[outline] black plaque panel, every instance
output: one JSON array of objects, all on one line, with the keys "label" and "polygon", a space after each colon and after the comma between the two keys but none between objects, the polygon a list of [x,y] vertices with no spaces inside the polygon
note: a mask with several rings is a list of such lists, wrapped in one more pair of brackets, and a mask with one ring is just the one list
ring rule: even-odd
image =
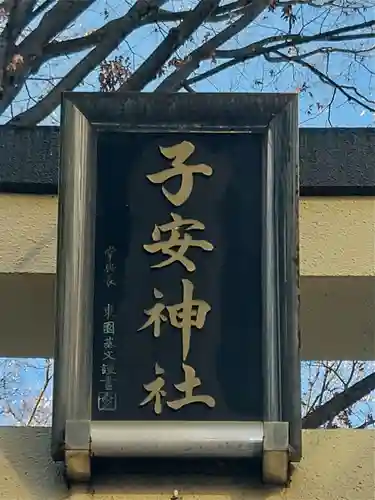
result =
[{"label": "black plaque panel", "polygon": [[[92,420],[263,420],[261,284],[262,178],[262,154],[263,134],[237,133],[100,132],[98,138],[97,165],[97,194],[95,280]],[[185,397],[174,385],[184,383],[184,372],[182,368],[182,329],[170,325],[170,310],[164,309],[159,338],[154,338],[152,325],[139,331],[148,318],[144,311],[149,310],[157,303],[172,306],[181,303],[183,298],[182,280],[189,280],[194,286],[193,299],[204,301],[211,306],[202,329],[192,327],[189,352],[184,364],[193,367],[202,384],[193,391],[193,396],[208,395],[216,401],[213,408],[201,402],[190,403],[177,410],[169,407],[167,403]],[[170,168],[172,163],[160,153],[159,146],[168,147],[188,140],[195,145],[195,152],[185,161],[189,166],[203,163],[213,167],[212,176],[194,174],[192,194],[183,205],[175,206],[162,194],[162,184],[152,184],[146,176]],[[204,224],[204,230],[180,230],[180,238],[190,234],[193,240],[204,240],[212,244],[214,249],[188,248],[185,254],[197,267],[191,273],[178,261],[161,268],[150,267],[168,259],[161,251],[151,255],[142,246],[153,243],[152,235],[155,225],[161,226],[172,221],[172,214]],[[161,414],[154,413],[154,400],[143,406],[139,405],[149,394],[143,386],[155,380],[155,362],[164,370],[160,376],[164,381]],[[177,192],[181,182],[181,175],[163,184],[171,192]],[[171,232],[160,233],[163,241],[169,240]]]}]

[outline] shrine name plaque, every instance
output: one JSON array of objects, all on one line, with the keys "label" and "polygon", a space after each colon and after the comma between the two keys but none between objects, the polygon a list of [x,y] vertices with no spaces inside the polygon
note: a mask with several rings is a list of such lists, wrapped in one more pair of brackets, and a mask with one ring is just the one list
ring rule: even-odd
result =
[{"label": "shrine name plaque", "polygon": [[[144,456],[243,457],[281,450],[267,449],[268,434],[281,436],[289,460],[300,458],[300,388],[298,326],[298,138],[297,99],[296,95],[144,94],[102,94],[68,93],[63,97],[59,205],[59,230],[57,266],[56,351],[52,448],[54,457],[75,465],[70,453],[78,451],[85,456]],[[71,465],[74,476],[90,474]]]}]

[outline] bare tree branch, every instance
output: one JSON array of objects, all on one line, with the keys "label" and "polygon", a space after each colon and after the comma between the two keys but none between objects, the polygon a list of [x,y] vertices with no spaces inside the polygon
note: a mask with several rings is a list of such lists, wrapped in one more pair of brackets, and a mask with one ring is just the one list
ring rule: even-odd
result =
[{"label": "bare tree branch", "polygon": [[[311,35],[289,34],[270,37],[264,40],[264,44],[267,44],[284,40],[287,43],[291,45],[297,45],[309,43],[316,41],[335,41],[339,42],[357,37],[362,39],[367,37],[371,38],[375,37],[375,32],[357,34],[353,33],[346,38],[339,36],[345,33],[347,35],[352,32],[371,28],[375,26],[375,20],[371,20],[360,24],[344,27]],[[245,57],[253,52],[255,44],[251,44],[240,49],[216,51],[214,55],[218,58],[224,58]]]},{"label": "bare tree branch", "polygon": [[32,73],[36,73],[40,68],[40,66],[52,58],[77,53],[84,50],[89,49],[102,42],[109,31],[114,26],[120,22],[120,18],[110,22],[101,28],[96,30],[89,34],[84,36],[61,41],[53,41],[44,47],[42,56],[35,60],[32,66]]},{"label": "bare tree branch", "polygon": [[45,395],[47,389],[52,378],[52,375],[51,364],[50,360],[47,360],[46,366],[45,377],[44,383],[37,398],[26,425],[30,426],[34,419],[37,413],[40,406],[41,402]]},{"label": "bare tree branch", "polygon": [[[39,70],[40,66],[52,58],[75,53],[89,49],[103,42],[108,33],[112,30],[121,26],[124,18],[120,18],[109,22],[101,28],[95,30],[84,36],[61,41],[52,41],[44,46],[42,56],[35,60],[32,67],[32,73],[35,73]],[[149,24],[153,22],[183,21],[190,11],[176,12],[170,12],[160,9],[156,12],[152,12],[140,25]],[[216,22],[215,13],[220,13],[230,11],[229,7],[233,8],[234,4],[241,6],[242,2],[237,1],[214,10],[213,14],[208,16],[209,22]]]},{"label": "bare tree branch", "polygon": [[304,417],[303,422],[303,429],[314,429],[319,427],[328,421],[331,420],[342,411],[359,401],[373,390],[375,389],[375,373],[372,373],[357,382],[342,392],[334,396],[327,402],[316,408]]},{"label": "bare tree branch", "polygon": [[371,417],[370,417],[366,419],[365,420],[361,425],[356,427],[357,431],[359,429],[365,429],[369,427],[370,426],[375,424],[375,418]]},{"label": "bare tree branch", "polygon": [[117,25],[116,28],[109,31],[107,36],[100,45],[96,47],[71,70],[55,87],[52,91],[37,104],[17,116],[8,122],[13,125],[22,126],[28,126],[37,124],[50,114],[59,105],[62,92],[72,90],[104,59],[117,47],[119,43],[138,27],[142,21],[146,19],[153,9],[162,5],[167,0],[138,0],[135,4],[122,19],[122,22]]},{"label": "bare tree branch", "polygon": [[331,86],[346,97],[350,101],[355,103],[371,112],[375,112],[375,101],[367,98],[358,91],[354,86],[350,86],[338,83],[311,64],[301,59],[292,58],[278,51],[274,51],[278,56],[276,59],[271,56],[264,54],[264,56],[268,61],[273,62],[280,60],[288,61],[292,61],[308,69],[318,77],[322,82]]},{"label": "bare tree branch", "polygon": [[18,94],[30,73],[30,63],[37,57],[41,55],[43,46],[52,38],[71,23],[96,0],[66,0],[63,2],[59,2],[49,11],[45,14],[37,28],[30,33],[20,44],[17,48],[17,54],[22,57],[22,63],[12,70],[7,77],[12,79],[12,84],[7,87],[0,101],[0,114],[5,110]]},{"label": "bare tree branch", "polygon": [[42,47],[49,41],[58,34],[93,4],[96,0],[64,0],[64,2],[57,2],[43,17],[38,27],[29,34],[21,43],[18,47],[18,49],[21,54],[36,55],[41,52]]},{"label": "bare tree branch", "polygon": [[7,70],[7,66],[12,54],[15,42],[23,27],[23,21],[29,10],[32,10],[36,0],[26,0],[23,3],[19,0],[12,0],[7,4],[8,16],[7,23],[0,36],[0,100],[4,92],[4,88],[5,84],[4,80]]},{"label": "bare tree branch", "polygon": [[[55,57],[77,53],[91,48],[102,43],[111,31],[118,31],[122,29],[126,15],[122,17],[109,22],[104,26],[84,36],[61,41],[53,41],[44,47],[42,56],[33,62],[31,73],[34,74],[40,69],[40,66],[52,58]],[[139,22],[139,27],[153,22],[155,17],[152,14],[148,17]]]},{"label": "bare tree branch", "polygon": [[187,14],[181,23],[178,28],[172,28],[167,36],[142,65],[137,70],[119,89],[119,91],[140,91],[152,80],[156,78],[160,69],[178,48],[184,44],[187,40],[199,27],[209,15],[218,7],[220,0],[203,0],[197,4],[196,8]]},{"label": "bare tree branch", "polygon": [[[246,7],[246,2],[242,0],[236,0],[225,5],[219,6],[208,16],[207,20],[212,23],[222,22],[230,18],[241,14]],[[158,15],[158,22],[176,22],[184,20],[186,16],[191,11],[187,11],[171,12],[160,8]]]},{"label": "bare tree branch", "polygon": [[1,36],[8,39],[8,43],[10,42],[9,50],[11,52],[15,42],[22,31],[24,27],[29,21],[32,17],[32,12],[37,0],[11,0],[9,3],[10,7],[7,27],[4,31]]},{"label": "bare tree branch", "polygon": [[244,8],[243,13],[240,18],[235,21],[226,28],[205,43],[189,54],[185,63],[178,68],[157,87],[156,92],[162,92],[166,91],[169,92],[180,90],[182,84],[193,71],[199,67],[201,60],[211,56],[217,48],[244,29],[247,26],[269,5],[269,0],[254,0]]},{"label": "bare tree branch", "polygon": [[[84,36],[61,41],[52,41],[43,48],[43,56],[33,62],[32,73],[36,73],[39,70],[40,66],[52,58],[75,53],[91,48],[102,42],[111,29],[115,29],[121,23],[121,19],[117,19],[108,23],[104,26]],[[161,10],[148,18],[148,21],[141,24],[148,24],[153,22],[183,21],[191,11],[175,12],[169,12]],[[225,13],[230,12],[235,6],[239,6],[236,11],[237,13],[240,5],[243,8],[243,2],[237,1],[222,7],[217,8],[207,19],[211,22],[221,22]]]},{"label": "bare tree branch", "polygon": [[[213,55],[215,59],[226,58],[232,58],[230,61],[220,64],[209,70],[187,80],[188,85],[193,85],[238,64],[262,55],[271,53],[276,50],[280,50],[284,48],[295,47],[313,42],[324,41],[329,41],[338,43],[346,40],[375,38],[375,32],[359,34],[343,35],[341,34],[375,26],[375,20],[367,22],[316,34],[317,35],[294,35],[288,34],[278,35],[266,38],[239,49],[229,50],[216,50]],[[274,45],[269,45],[277,42],[281,42]]]},{"label": "bare tree branch", "polygon": [[185,83],[183,83],[182,86],[186,91],[190,93],[194,93],[195,92],[193,88],[187,84]]},{"label": "bare tree branch", "polygon": [[30,17],[30,21],[41,14],[47,9],[54,4],[56,0],[46,0],[35,9],[33,11]]}]

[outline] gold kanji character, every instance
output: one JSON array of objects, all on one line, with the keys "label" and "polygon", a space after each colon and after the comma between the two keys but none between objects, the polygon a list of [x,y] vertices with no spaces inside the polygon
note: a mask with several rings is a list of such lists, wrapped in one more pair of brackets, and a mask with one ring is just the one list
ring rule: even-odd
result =
[{"label": "gold kanji character", "polygon": [[183,359],[185,362],[190,349],[191,328],[194,327],[201,330],[204,327],[206,316],[211,309],[211,306],[206,301],[193,299],[194,286],[193,283],[186,279],[182,279],[183,293],[183,299],[181,303],[173,305],[167,306],[171,325],[182,330],[182,349]]},{"label": "gold kanji character", "polygon": [[[147,328],[153,324],[153,333],[156,338],[160,336],[161,326],[162,322],[166,322],[168,318],[163,312],[165,310],[165,306],[163,303],[157,302],[152,308],[144,311],[144,312],[149,318],[144,324],[144,325],[137,330],[140,331]],[[158,290],[154,288],[153,293],[155,298],[159,299],[163,298],[163,294]]]},{"label": "gold kanji character", "polygon": [[195,369],[187,364],[182,365],[184,372],[185,377],[184,382],[178,384],[174,384],[175,388],[180,392],[184,393],[184,397],[176,400],[167,402],[167,406],[175,410],[178,410],[185,406],[189,404],[196,403],[202,403],[206,405],[211,408],[215,407],[216,402],[212,396],[206,395],[193,395],[194,388],[195,389],[201,385],[201,380],[196,375]]},{"label": "gold kanji character", "polygon": [[152,382],[143,385],[144,389],[150,393],[140,404],[140,406],[144,406],[150,402],[154,401],[154,411],[157,415],[161,414],[162,410],[162,398],[166,396],[166,392],[163,388],[165,384],[165,379],[160,375],[164,375],[164,370],[156,363],[154,368],[156,377]]},{"label": "gold kanji character", "polygon": [[181,179],[180,189],[175,193],[171,193],[162,185],[162,191],[166,198],[175,206],[181,206],[189,197],[193,188],[193,174],[202,174],[206,176],[211,176],[213,172],[212,167],[206,164],[185,165],[185,161],[192,155],[195,150],[195,146],[190,141],[184,141],[170,147],[163,147],[159,146],[159,150],[164,157],[173,160],[171,168],[152,174],[146,176],[154,184],[161,184],[174,177],[180,175]]},{"label": "gold kanji character", "polygon": [[[138,331],[145,329],[149,326],[154,325],[154,336],[159,337],[161,322],[165,322],[168,318],[162,313],[166,310],[168,312],[170,325],[181,330],[182,330],[182,350],[183,360],[185,361],[188,355],[190,348],[191,329],[194,327],[201,330],[204,327],[206,316],[212,307],[204,300],[193,299],[194,286],[193,283],[186,279],[182,279],[183,293],[183,298],[181,303],[167,306],[159,301],[152,309],[143,311],[149,318]],[[162,298],[163,296],[160,291],[156,290],[159,294],[157,298]]]},{"label": "gold kanji character", "polygon": [[[169,258],[151,267],[154,268],[162,268],[175,262],[179,262],[190,272],[195,271],[196,267],[193,261],[186,257],[187,250],[191,247],[197,247],[207,251],[212,251],[214,247],[211,243],[205,240],[194,240],[191,235],[185,232],[182,238],[180,231],[186,226],[185,231],[198,230],[204,230],[205,226],[202,222],[192,219],[183,219],[179,214],[171,213],[173,221],[162,225],[156,225],[152,233],[152,239],[154,243],[143,245],[143,248],[148,252],[153,254],[159,252],[170,257]],[[161,233],[170,232],[170,236],[168,240],[161,240]]]}]

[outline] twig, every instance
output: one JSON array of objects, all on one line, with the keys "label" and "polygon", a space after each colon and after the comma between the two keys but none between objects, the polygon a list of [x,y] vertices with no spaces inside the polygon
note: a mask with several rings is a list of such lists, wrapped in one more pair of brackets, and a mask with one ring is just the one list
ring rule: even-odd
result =
[{"label": "twig", "polygon": [[26,426],[30,426],[33,420],[34,419],[40,404],[42,400],[52,377],[51,369],[51,365],[49,361],[47,361],[47,365],[45,374],[45,378],[43,386],[39,394],[35,404],[28,420]]}]

